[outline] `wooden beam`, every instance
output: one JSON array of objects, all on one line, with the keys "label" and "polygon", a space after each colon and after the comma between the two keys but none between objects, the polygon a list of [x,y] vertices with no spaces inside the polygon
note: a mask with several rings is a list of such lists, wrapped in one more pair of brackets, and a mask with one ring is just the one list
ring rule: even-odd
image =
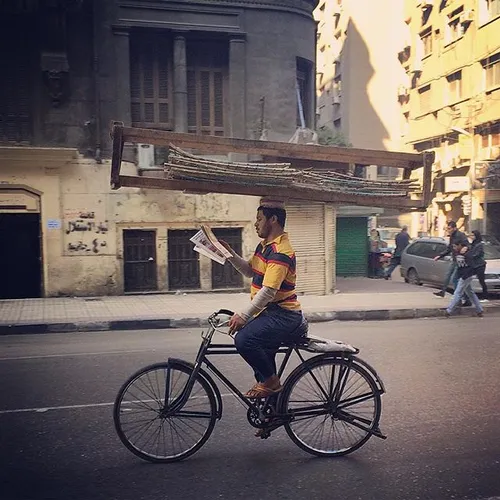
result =
[{"label": "wooden beam", "polygon": [[423,208],[427,208],[431,204],[432,200],[432,168],[435,158],[435,151],[428,151],[423,154],[424,158],[423,182],[422,185],[422,202]]},{"label": "wooden beam", "polygon": [[120,187],[120,179],[119,181],[120,174],[124,143],[125,143],[123,136],[123,124],[118,122],[113,124],[111,134],[113,140],[111,170],[111,188],[115,190]]},{"label": "wooden beam", "polygon": [[332,203],[389,208],[404,209],[422,209],[422,202],[412,200],[408,197],[363,196],[335,191],[322,191],[301,187],[276,188],[264,186],[227,183],[210,183],[199,181],[175,180],[149,177],[129,176],[119,175],[119,186],[124,187],[173,190],[199,194],[218,193],[257,196],[271,196],[291,200],[291,199]]},{"label": "wooden beam", "polygon": [[[171,143],[179,147],[190,148],[206,153],[225,153],[236,152],[280,158],[290,160],[299,159],[308,160],[313,168],[314,161],[333,163],[373,165],[412,169],[423,167],[423,155],[414,153],[394,152],[378,150],[370,150],[318,145],[306,145],[282,142],[275,142],[200,135],[172,132],[153,129],[145,129],[130,127],[122,127],[123,138],[124,142],[153,144],[163,146],[167,146]],[[115,125],[113,130],[117,130]]]}]

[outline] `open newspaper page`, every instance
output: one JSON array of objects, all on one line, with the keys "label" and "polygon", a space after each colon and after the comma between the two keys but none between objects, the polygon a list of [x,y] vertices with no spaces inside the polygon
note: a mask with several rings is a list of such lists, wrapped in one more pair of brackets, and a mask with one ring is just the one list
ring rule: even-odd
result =
[{"label": "open newspaper page", "polygon": [[194,250],[199,253],[206,256],[222,265],[225,264],[227,258],[232,256],[230,252],[219,242],[211,230],[206,226],[202,226],[202,228],[189,240],[194,243]]},{"label": "open newspaper page", "polygon": [[211,228],[205,225],[202,225],[201,228],[204,232],[206,236],[211,242],[225,257],[225,258],[229,258],[233,255],[220,243],[215,235],[212,231]]}]

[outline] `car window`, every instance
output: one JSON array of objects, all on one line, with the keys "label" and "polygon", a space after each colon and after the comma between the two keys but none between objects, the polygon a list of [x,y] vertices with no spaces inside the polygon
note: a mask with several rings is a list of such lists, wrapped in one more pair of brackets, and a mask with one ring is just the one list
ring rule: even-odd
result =
[{"label": "car window", "polygon": [[484,245],[484,249],[485,259],[490,260],[496,259],[500,259],[500,251],[495,247],[487,245]]},{"label": "car window", "polygon": [[420,253],[420,256],[428,258],[432,258],[438,255],[440,253],[435,251],[438,244],[429,242],[425,242],[422,249]]},{"label": "car window", "polygon": [[409,245],[406,250],[406,253],[410,255],[420,255],[421,250],[423,245],[422,242],[416,242],[414,243]]},{"label": "car window", "polygon": [[443,243],[418,241],[412,244],[408,247],[407,252],[408,254],[428,258],[433,258],[437,256],[442,253],[446,249],[447,245]]}]

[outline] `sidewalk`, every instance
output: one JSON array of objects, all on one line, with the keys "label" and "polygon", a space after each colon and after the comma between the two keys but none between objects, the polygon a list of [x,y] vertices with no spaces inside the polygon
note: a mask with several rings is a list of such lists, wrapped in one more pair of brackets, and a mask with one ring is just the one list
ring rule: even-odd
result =
[{"label": "sidewalk", "polygon": [[[239,311],[248,301],[248,293],[190,293],[186,294],[154,294],[83,298],[85,297],[9,300],[0,300],[0,334],[95,331],[131,329],[197,327],[205,324],[206,318],[213,312],[221,308]],[[384,320],[443,316],[450,296],[445,299],[434,297],[432,288],[412,286],[404,283],[398,277],[392,281],[351,278],[337,279],[338,293],[326,296],[315,296],[307,295],[299,297],[306,317],[312,322],[339,320]],[[500,301],[492,301],[484,305],[486,309],[500,308]],[[469,310],[465,310],[464,315],[470,314]]]}]

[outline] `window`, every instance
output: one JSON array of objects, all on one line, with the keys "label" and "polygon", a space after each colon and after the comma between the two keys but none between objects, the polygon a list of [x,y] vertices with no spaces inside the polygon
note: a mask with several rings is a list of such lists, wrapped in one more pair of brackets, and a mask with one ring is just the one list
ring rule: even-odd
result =
[{"label": "window", "polygon": [[221,41],[198,41],[188,43],[187,58],[188,123],[188,132],[204,135],[224,136],[225,123],[225,97],[227,84],[228,66],[228,44]]},{"label": "window", "polygon": [[130,51],[131,104],[132,122],[134,126],[171,129],[173,112],[172,99],[172,65],[171,46],[168,38],[157,36],[131,38]]},{"label": "window", "polygon": [[[297,95],[297,126],[305,125],[306,127],[310,126],[310,118],[312,105],[311,100],[312,96],[311,89],[311,78],[312,64],[305,59],[297,58],[296,67],[296,79],[298,92]],[[304,125],[302,122],[301,113],[304,120]]]},{"label": "window", "polygon": [[482,61],[483,66],[485,71],[485,82],[486,90],[488,90],[498,86],[500,86],[500,52]]},{"label": "window", "polygon": [[34,31],[33,27],[26,25],[22,26],[21,21],[12,23],[11,17],[0,32],[0,47],[5,49],[1,51],[0,104],[0,143],[29,144],[33,138],[33,123],[34,113],[33,98],[37,72],[34,53],[37,46],[28,39],[24,39],[25,34]]},{"label": "window", "polygon": [[341,120],[340,118],[335,120],[334,119],[333,126],[334,124],[334,129],[338,131],[339,130],[341,130]]},{"label": "window", "polygon": [[420,110],[421,114],[423,114],[428,113],[431,109],[431,85],[427,85],[418,89],[420,106]]},{"label": "window", "polygon": [[486,15],[484,21],[486,22],[493,18],[497,16],[500,16],[500,0],[484,0],[485,7],[485,11]]},{"label": "window", "polygon": [[462,97],[462,71],[458,71],[448,76],[447,75],[448,87],[448,102],[451,103],[459,101]]},{"label": "window", "polygon": [[420,36],[422,47],[422,51],[423,57],[430,55],[432,52],[433,43],[432,34],[432,27],[429,27],[420,34]]},{"label": "window", "polygon": [[460,17],[463,12],[463,6],[462,8],[457,9],[451,13],[448,17],[449,19],[446,31],[445,43],[449,44],[455,41],[463,36],[463,30],[462,25],[460,21]]}]

